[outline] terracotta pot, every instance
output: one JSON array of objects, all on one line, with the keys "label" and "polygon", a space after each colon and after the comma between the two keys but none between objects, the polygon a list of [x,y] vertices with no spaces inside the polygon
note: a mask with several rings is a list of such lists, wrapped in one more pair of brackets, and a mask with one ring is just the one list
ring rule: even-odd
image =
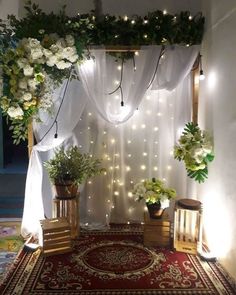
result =
[{"label": "terracotta pot", "polygon": [[54,187],[55,197],[59,199],[71,199],[76,197],[78,189],[78,185],[74,183],[71,181],[64,181],[64,183],[57,183],[52,187]]},{"label": "terracotta pot", "polygon": [[159,219],[161,218],[164,211],[165,210],[161,208],[161,204],[160,202],[156,202],[158,203],[150,204],[146,203],[148,209],[149,215],[151,219]]}]

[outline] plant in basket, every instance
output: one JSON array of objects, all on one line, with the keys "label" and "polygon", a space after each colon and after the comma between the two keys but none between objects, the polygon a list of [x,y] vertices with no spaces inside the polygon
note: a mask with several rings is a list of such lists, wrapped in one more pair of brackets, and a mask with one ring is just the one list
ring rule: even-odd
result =
[{"label": "plant in basket", "polygon": [[176,192],[174,189],[166,187],[163,181],[160,180],[155,178],[151,178],[153,179],[147,179],[142,182],[135,184],[133,191],[134,196],[135,196],[137,201],[139,201],[144,200],[146,204],[151,218],[161,218],[165,208],[169,207],[169,200],[176,197]]},{"label": "plant in basket", "polygon": [[83,183],[86,179],[101,173],[105,170],[100,167],[101,163],[101,160],[92,158],[89,154],[81,153],[77,146],[72,146],[66,150],[62,147],[56,150],[54,155],[54,157],[47,161],[43,163],[48,173],[50,180],[54,186],[55,191],[57,198],[72,198],[76,196],[78,190],[78,186]]}]

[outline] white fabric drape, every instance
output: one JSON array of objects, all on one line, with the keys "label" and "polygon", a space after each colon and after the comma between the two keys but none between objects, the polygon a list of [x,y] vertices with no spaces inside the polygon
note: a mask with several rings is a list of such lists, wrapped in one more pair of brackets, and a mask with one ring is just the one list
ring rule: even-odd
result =
[{"label": "white fabric drape", "polygon": [[157,74],[152,84],[152,90],[161,89],[165,89],[170,91],[176,88],[180,82],[184,80],[184,79],[188,74],[190,72],[199,52],[199,45],[195,45],[190,47],[176,45],[174,46],[166,46],[165,49],[164,54],[161,59],[158,68]]},{"label": "white fabric drape", "polygon": [[[66,85],[66,80],[61,87],[56,90],[53,97],[54,105],[53,116],[42,112],[40,115],[41,123],[34,122],[34,131],[36,139],[39,143],[33,147],[28,167],[25,192],[25,199],[21,231],[23,236],[26,236],[30,234],[37,235],[39,231],[39,220],[51,215],[51,203],[52,193],[48,178],[43,167],[43,161],[47,160],[51,153],[53,153],[52,149],[58,146],[64,142],[66,138],[70,137],[74,128],[79,120],[86,103],[86,97],[80,83],[76,79],[68,83],[68,87],[62,104],[61,103],[64,93]],[[55,142],[54,135],[56,131],[55,124],[48,134],[44,137],[46,133],[51,127],[60,104],[62,105],[57,119],[58,125],[58,137]]]},{"label": "white fabric drape", "polygon": [[163,179],[167,185],[176,189],[179,196],[186,196],[187,192],[188,182],[183,164],[173,159],[173,146],[176,140],[183,128],[186,122],[191,121],[191,79],[188,75],[183,82],[174,90],[171,92],[164,90],[149,91],[144,97],[138,109],[135,113],[129,120],[122,124],[117,125],[109,124],[98,116],[95,108],[88,104],[76,129],[76,136],[81,148],[89,150],[91,154],[96,153],[96,156],[103,158],[103,167],[107,169],[107,174],[102,176],[98,176],[90,180],[85,186],[81,195],[80,209],[81,222],[83,225],[87,224],[92,227],[101,223],[105,225],[108,221],[115,223],[138,222],[142,222],[143,218],[143,210],[146,208],[145,203],[137,203],[132,195],[132,191],[134,184],[143,180],[143,179],[155,177]]},{"label": "white fabric drape", "polygon": [[[122,123],[128,120],[133,114],[139,105],[155,72],[156,63],[159,57],[161,50],[161,46],[145,46],[147,47],[142,47],[134,57],[135,59],[125,60],[122,67],[122,60],[115,61],[115,58],[105,53],[105,50],[91,50],[91,56],[94,57],[83,64],[79,67],[79,73],[84,86],[89,98],[94,105],[101,116],[107,121],[114,124]],[[124,107],[120,107],[121,97],[121,91],[123,92],[124,100]],[[119,89],[112,94],[111,94],[119,85],[121,81],[121,90]]]},{"label": "white fabric drape", "polygon": [[[178,161],[174,160],[171,152],[176,139],[181,129],[191,118],[191,93],[190,78],[186,76],[193,63],[193,55],[197,56],[198,48],[184,48],[182,56],[188,56],[185,67],[181,68],[180,63],[181,50],[178,46],[178,54],[173,49],[167,50],[158,67],[157,73],[151,89],[168,88],[176,87],[173,91],[161,90],[150,90],[146,93],[148,85],[153,77],[161,50],[160,46],[153,46],[142,48],[135,58],[136,72],[132,60],[124,62],[122,84],[124,107],[120,107],[121,94],[119,89],[111,95],[107,94],[113,92],[120,80],[121,75],[120,64],[102,50],[91,52],[95,59],[90,60],[80,67],[79,72],[83,85],[89,98],[89,102],[85,109],[86,97],[80,82],[76,81],[70,82],[58,119],[58,137],[57,144],[53,141],[55,126],[43,140],[33,148],[27,175],[25,202],[22,226],[22,233],[25,237],[28,233],[38,234],[39,220],[46,216],[51,218],[51,204],[53,196],[47,174],[42,163],[53,154],[53,147],[62,144],[66,147],[76,143],[82,151],[103,159],[103,165],[107,170],[107,174],[94,177],[81,188],[80,213],[82,225],[105,225],[109,222],[125,222],[142,221],[144,204],[135,202],[131,193],[134,183],[149,177],[157,177],[164,178],[168,185],[177,189],[178,194],[185,195],[187,183],[184,168]],[[34,125],[37,140],[41,138],[50,127],[53,119],[43,113],[42,118],[43,123]],[[55,115],[63,95],[65,84],[55,94],[54,98],[56,103]],[[187,55],[187,49],[192,53]],[[178,87],[172,86],[179,83]],[[170,58],[172,62],[166,62]]]}]

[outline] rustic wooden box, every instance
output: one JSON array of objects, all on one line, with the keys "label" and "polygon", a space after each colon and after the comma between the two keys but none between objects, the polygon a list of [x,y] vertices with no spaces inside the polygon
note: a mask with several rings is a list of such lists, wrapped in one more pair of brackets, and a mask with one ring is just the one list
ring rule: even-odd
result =
[{"label": "rustic wooden box", "polygon": [[182,199],[176,202],[174,214],[174,247],[176,251],[184,252],[191,254],[196,254],[201,251],[202,243],[202,207],[200,202],[195,200],[187,199]]},{"label": "rustic wooden box", "polygon": [[144,212],[144,232],[143,236],[144,240],[144,245],[146,246],[150,246],[169,247],[170,245],[170,220],[168,215],[165,211],[161,219],[150,219],[148,212]]},{"label": "rustic wooden box", "polygon": [[72,251],[71,232],[70,226],[66,218],[52,218],[54,219],[50,219],[40,220],[40,222],[42,230],[42,253],[46,256],[52,255],[55,254],[60,254]]},{"label": "rustic wooden box", "polygon": [[79,193],[76,197],[69,199],[61,199],[57,198],[53,199],[53,218],[64,217],[67,219],[71,228],[71,235],[72,239],[78,238],[80,230],[79,225]]}]

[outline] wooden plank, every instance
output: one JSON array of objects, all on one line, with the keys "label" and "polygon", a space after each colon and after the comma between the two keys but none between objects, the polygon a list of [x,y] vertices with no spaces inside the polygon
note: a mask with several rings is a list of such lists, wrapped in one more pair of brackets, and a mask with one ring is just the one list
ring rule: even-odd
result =
[{"label": "wooden plank", "polygon": [[29,159],[32,151],[32,149],[34,145],[34,137],[33,130],[33,126],[32,121],[28,126],[28,155]]},{"label": "wooden plank", "polygon": [[71,233],[69,228],[67,231],[62,231],[54,232],[56,231],[48,233],[47,233],[43,235],[44,237],[44,239],[55,239],[61,237],[67,236],[71,236]]},{"label": "wooden plank", "polygon": [[3,168],[4,168],[4,157],[3,142],[3,127],[2,116],[2,112],[0,108],[0,169]]},{"label": "wooden plank", "polygon": [[67,248],[71,247],[71,241],[65,241],[63,242],[54,244],[48,243],[50,244],[44,244],[43,247],[44,251],[46,250],[50,250],[55,249],[69,247]]},{"label": "wooden plank", "polygon": [[69,225],[67,219],[64,217],[58,217],[60,218],[56,218],[40,220],[41,225],[44,232],[50,231],[53,230],[61,230],[69,228]]},{"label": "wooden plank", "polygon": [[198,64],[194,69],[193,67],[192,74],[192,122],[197,123],[198,123],[198,110],[199,92],[199,62]]},{"label": "wooden plank", "polygon": [[44,256],[54,255],[67,253],[72,251],[72,248],[70,247],[59,247],[61,248],[53,249],[43,250],[43,252],[42,252]]},{"label": "wooden plank", "polygon": [[61,236],[52,238],[48,237],[50,238],[45,238],[43,242],[45,244],[43,245],[48,244],[57,244],[57,243],[70,241],[71,237],[71,235],[69,234],[67,235]]},{"label": "wooden plank", "polygon": [[98,46],[94,45],[89,47],[89,50],[94,50],[92,49],[99,50],[104,50],[104,48],[106,52],[134,52],[140,50],[140,46],[136,45],[138,46],[133,46],[127,45],[129,46],[121,45],[109,45],[105,46],[105,48],[101,46]]},{"label": "wooden plank", "polygon": [[150,232],[161,233],[159,234],[164,233],[169,233],[170,231],[170,227],[168,226],[154,226],[144,225],[144,232]]}]

